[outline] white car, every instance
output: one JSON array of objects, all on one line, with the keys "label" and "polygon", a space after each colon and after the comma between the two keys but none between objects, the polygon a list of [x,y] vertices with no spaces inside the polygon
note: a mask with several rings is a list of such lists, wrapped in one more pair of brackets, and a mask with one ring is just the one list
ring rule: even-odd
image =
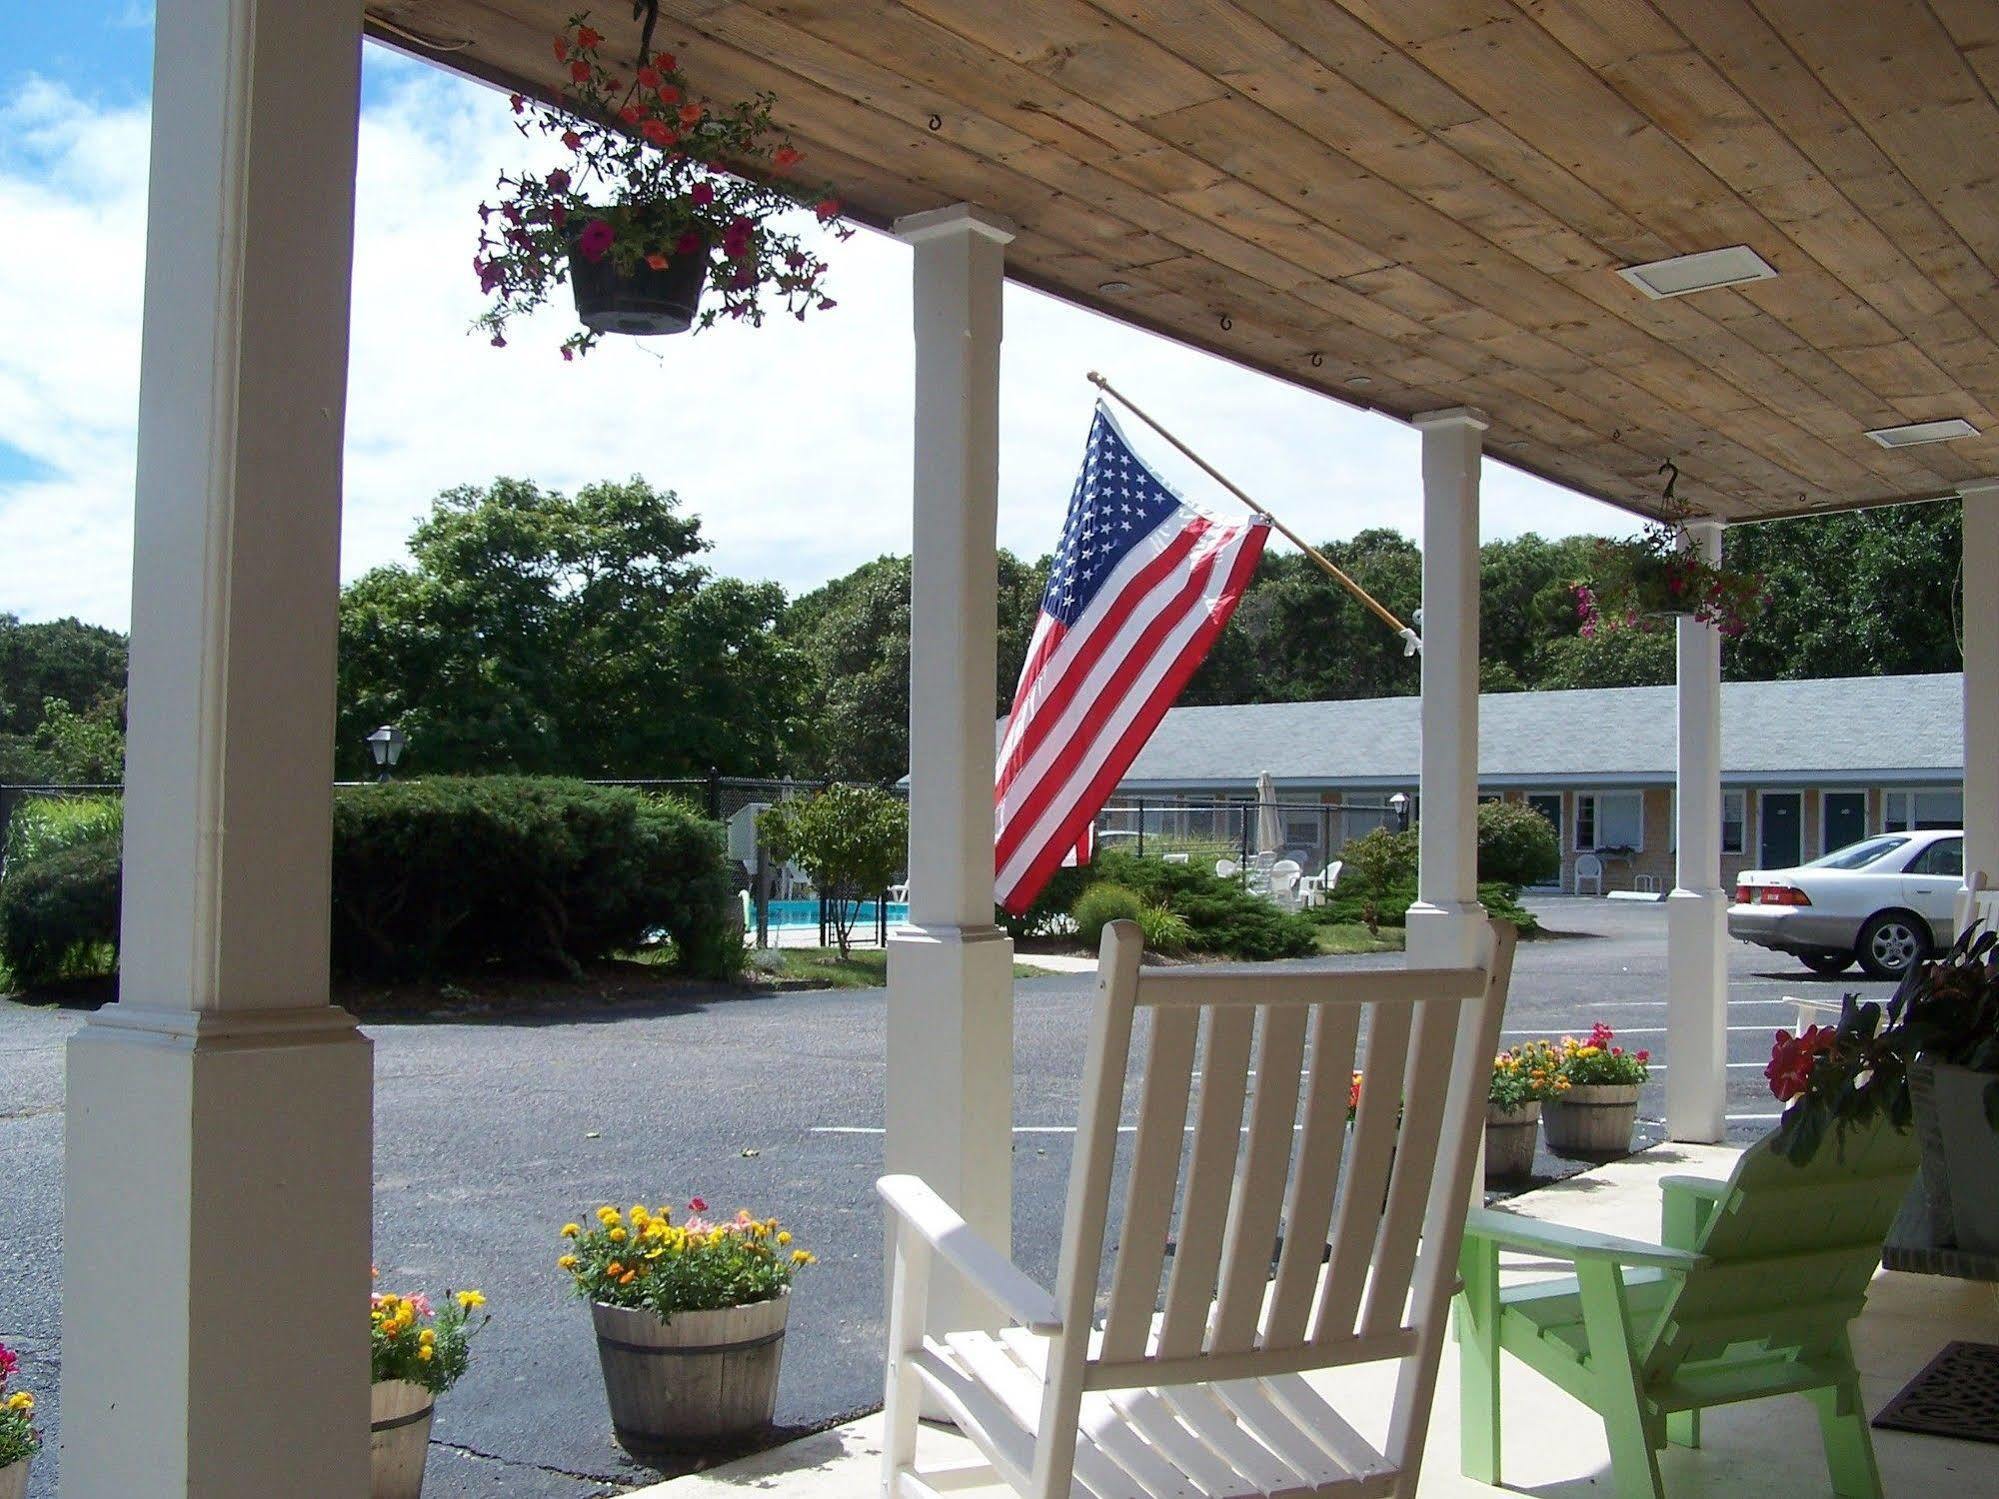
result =
[{"label": "white car", "polygon": [[1739,939],[1799,957],[1814,973],[1837,974],[1856,961],[1874,979],[1897,980],[1921,955],[1951,942],[1956,897],[1962,884],[1963,838],[1962,830],[1922,830],[1873,836],[1791,869],[1742,872],[1727,917],[1727,932]]}]

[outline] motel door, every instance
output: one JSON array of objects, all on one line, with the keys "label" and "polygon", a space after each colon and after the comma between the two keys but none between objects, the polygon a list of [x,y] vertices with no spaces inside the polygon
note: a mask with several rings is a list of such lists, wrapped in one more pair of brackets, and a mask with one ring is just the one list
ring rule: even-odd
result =
[{"label": "motel door", "polygon": [[1828,853],[1862,840],[1866,835],[1866,796],[1864,792],[1825,792],[1823,796],[1824,808],[1824,853]]},{"label": "motel door", "polygon": [[1801,792],[1761,792],[1759,796],[1761,834],[1759,842],[1759,868],[1766,870],[1789,868],[1800,863],[1802,856],[1801,827]]},{"label": "motel door", "polygon": [[[1559,849],[1563,822],[1562,796],[1558,793],[1550,794],[1530,794],[1526,799],[1527,805],[1546,819],[1556,834]],[[1538,888],[1560,888],[1559,867],[1553,880]]]}]

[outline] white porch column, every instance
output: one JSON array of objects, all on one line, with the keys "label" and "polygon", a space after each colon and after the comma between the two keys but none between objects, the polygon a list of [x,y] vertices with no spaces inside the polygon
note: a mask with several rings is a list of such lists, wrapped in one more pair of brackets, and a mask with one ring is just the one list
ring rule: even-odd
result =
[{"label": "white porch column", "polygon": [[1418,414],[1413,421],[1421,432],[1424,497],[1420,800],[1418,899],[1407,915],[1407,960],[1411,966],[1448,967],[1483,963],[1486,914],[1476,895],[1479,647],[1479,486],[1485,414],[1469,407]]},{"label": "white porch column", "polygon": [[366,1298],[370,1263],[371,1080],[369,1043],[328,999],[330,825],[339,517],[360,57],[361,0],[163,0],[157,10],[137,482],[120,1002],[93,1015],[69,1046],[66,1125],[61,1490],[66,1499],[132,1494],[240,1499],[280,1494],[365,1495],[368,1483]]},{"label": "white porch column", "polygon": [[[1682,616],[1677,623],[1677,858],[1675,887],[1666,899],[1668,972],[1666,1122],[1672,1140],[1719,1143],[1725,1136],[1727,1036],[1726,912],[1728,897],[1721,887],[1721,636],[1717,626]],[[1720,564],[1723,525],[1707,519],[1688,522],[1685,540],[1711,564]]]},{"label": "white porch column", "polygon": [[[902,218],[895,232],[914,249],[914,531],[911,625],[910,811],[910,925],[889,938],[885,1163],[889,1171],[919,1174],[992,1243],[1006,1249],[1011,1229],[1012,945],[994,921],[994,831],[998,410],[1004,247],[1013,236],[1005,219],[960,205]],[[933,1282],[933,1313],[957,1328],[984,1325],[990,1316],[947,1275]]]},{"label": "white porch column", "polygon": [[1960,486],[1963,505],[1962,553],[1965,602],[1963,658],[1963,807],[1965,884],[1959,900],[1958,923],[1960,930],[1970,916],[1969,893],[1976,875],[1983,872],[1988,890],[1999,889],[1999,476]]}]

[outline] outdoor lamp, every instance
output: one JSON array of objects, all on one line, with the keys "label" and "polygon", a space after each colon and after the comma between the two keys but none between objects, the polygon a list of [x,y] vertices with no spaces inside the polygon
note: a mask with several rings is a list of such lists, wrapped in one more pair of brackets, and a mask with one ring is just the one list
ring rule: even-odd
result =
[{"label": "outdoor lamp", "polygon": [[399,729],[390,725],[382,725],[365,739],[379,773],[378,781],[385,783],[390,780],[393,769],[397,765],[406,742],[406,735]]},{"label": "outdoor lamp", "polygon": [[1399,791],[1390,797],[1389,804],[1396,816],[1398,831],[1407,831],[1409,824],[1409,799],[1406,794]]}]

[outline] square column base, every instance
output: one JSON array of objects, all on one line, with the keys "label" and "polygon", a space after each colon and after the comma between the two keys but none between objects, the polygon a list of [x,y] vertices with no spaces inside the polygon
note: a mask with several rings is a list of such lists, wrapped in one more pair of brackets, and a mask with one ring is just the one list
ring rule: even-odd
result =
[{"label": "square column base", "polygon": [[68,1044],[63,1243],[63,1409],[60,1487],[64,1499],[140,1494],[197,1499],[264,1499],[309,1488],[328,1499],[360,1499],[369,1488],[369,1352],[363,1308],[370,1286],[373,1048],[345,1012],[328,1005],[244,1012],[155,1010],[113,1004],[95,1014]]},{"label": "square column base", "polygon": [[[1011,1238],[1013,1034],[1013,946],[997,926],[932,926],[892,931],[888,944],[887,1060],[885,1170],[920,1176],[998,1250],[1008,1252]],[[997,1328],[997,1312],[946,1272],[932,1279],[930,1329]]]},{"label": "square column base", "polygon": [[1719,1144],[1726,1136],[1727,1052],[1726,894],[1718,889],[1675,888],[1666,898],[1668,971],[1666,1117],[1668,1136],[1675,1141]]},{"label": "square column base", "polygon": [[1488,913],[1477,899],[1466,901],[1418,901],[1409,907],[1405,921],[1405,947],[1408,966],[1434,968],[1480,967],[1487,962],[1490,927]]}]

